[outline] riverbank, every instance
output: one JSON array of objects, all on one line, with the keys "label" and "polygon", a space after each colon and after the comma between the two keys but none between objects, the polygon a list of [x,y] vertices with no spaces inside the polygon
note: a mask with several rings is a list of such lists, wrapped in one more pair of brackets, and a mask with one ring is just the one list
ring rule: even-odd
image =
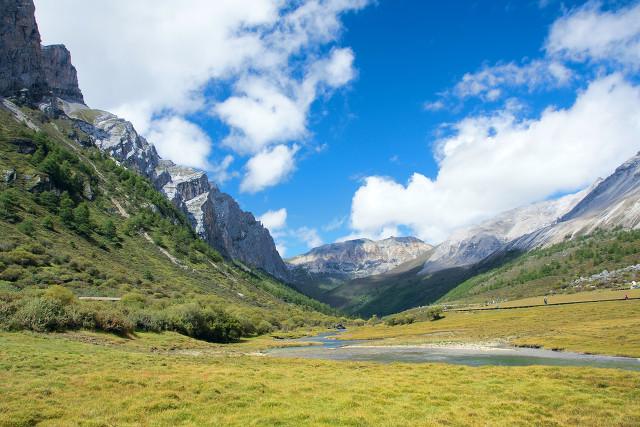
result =
[{"label": "riverbank", "polygon": [[465,344],[488,342],[499,342],[520,347],[537,347],[553,350],[562,350],[582,353],[632,357],[640,357],[640,300],[622,300],[595,304],[544,306],[501,311],[445,312],[443,319],[396,326],[387,326],[382,324],[351,329],[337,337],[342,340],[371,340],[370,344],[378,346],[450,343]]}]

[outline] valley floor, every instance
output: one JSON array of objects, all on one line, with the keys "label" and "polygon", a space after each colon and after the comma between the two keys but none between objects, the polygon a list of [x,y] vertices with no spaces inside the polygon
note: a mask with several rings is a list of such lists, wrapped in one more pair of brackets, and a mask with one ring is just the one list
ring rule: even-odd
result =
[{"label": "valley floor", "polygon": [[[209,344],[172,333],[139,335],[131,340],[97,333],[76,332],[61,334],[0,333],[0,426],[41,425],[377,425],[640,425],[640,372],[606,369],[562,367],[470,367],[441,364],[384,364],[271,358],[257,356],[255,350],[284,344],[280,339],[260,338],[230,345]],[[459,321],[454,318],[433,323]],[[638,303],[633,310],[637,315]]]},{"label": "valley floor", "polygon": [[[379,325],[356,328],[342,335],[340,339],[373,339],[372,344],[379,345],[420,344],[449,342],[454,343],[475,343],[498,342],[521,346],[528,346],[588,353],[621,356],[640,357],[640,299],[608,301],[586,304],[554,305],[504,310],[482,310],[466,312],[445,312],[445,318],[435,321],[419,322],[398,326]],[[574,297],[578,300],[586,296],[581,295]]]}]

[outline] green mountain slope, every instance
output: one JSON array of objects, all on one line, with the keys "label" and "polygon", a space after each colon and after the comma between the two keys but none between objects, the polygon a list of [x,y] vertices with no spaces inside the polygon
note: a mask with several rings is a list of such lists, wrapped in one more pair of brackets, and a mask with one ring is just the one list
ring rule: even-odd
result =
[{"label": "green mountain slope", "polygon": [[566,293],[603,287],[618,287],[640,279],[640,268],[636,269],[635,265],[640,263],[640,231],[619,229],[610,231],[599,231],[590,235],[567,241],[542,249],[538,249],[518,256],[499,267],[470,278],[444,295],[439,301],[482,302],[493,300],[516,299],[526,297],[543,295],[551,292]]},{"label": "green mountain slope", "polygon": [[[68,119],[50,117],[40,111],[23,108],[23,112],[41,129],[38,133],[17,122],[8,111],[0,110],[0,267],[0,324],[6,328],[25,328],[45,330],[85,327],[108,330],[112,319],[115,331],[172,329],[190,335],[215,340],[223,340],[275,330],[286,330],[305,325],[327,325],[335,322],[334,311],[327,306],[303,295],[268,276],[222,259],[217,252],[195,236],[183,215],[142,177],[120,166],[93,147],[82,147],[68,137],[79,132]],[[121,297],[119,303],[76,302],[75,296]],[[65,289],[74,293],[71,299]],[[42,312],[49,310],[49,318]]]}]

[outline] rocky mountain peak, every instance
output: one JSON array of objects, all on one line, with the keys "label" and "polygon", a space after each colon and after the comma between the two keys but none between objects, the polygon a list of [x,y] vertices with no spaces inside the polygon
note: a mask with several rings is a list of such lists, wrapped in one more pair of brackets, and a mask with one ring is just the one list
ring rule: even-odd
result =
[{"label": "rocky mountain peak", "polygon": [[300,269],[313,274],[327,274],[349,278],[358,278],[386,272],[405,262],[416,258],[433,248],[432,246],[414,237],[391,237],[386,239],[375,241],[368,239],[358,239],[325,245],[313,249],[305,254],[287,260],[290,269]]},{"label": "rocky mountain peak", "polygon": [[38,101],[49,95],[84,103],[82,94],[78,86],[76,71],[71,62],[70,53],[63,45],[41,46],[41,40],[35,17],[35,7],[32,0],[0,0],[0,96],[16,96],[26,90],[30,101]]}]

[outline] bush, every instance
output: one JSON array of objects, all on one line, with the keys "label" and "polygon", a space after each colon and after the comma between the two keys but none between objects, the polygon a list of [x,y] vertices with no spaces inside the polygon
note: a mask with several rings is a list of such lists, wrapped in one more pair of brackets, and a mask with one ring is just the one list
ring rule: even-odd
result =
[{"label": "bush", "polygon": [[212,342],[228,342],[238,339],[242,334],[242,329],[239,321],[222,310],[213,308],[202,308],[193,303],[175,307],[171,310],[168,316],[169,329],[196,338]]},{"label": "bush", "polygon": [[101,309],[95,312],[95,328],[102,331],[123,335],[133,332],[133,325],[129,319],[120,311],[111,307],[101,307]]},{"label": "bush", "polygon": [[24,269],[17,266],[10,266],[0,273],[0,280],[5,280],[10,282],[14,282],[20,279],[24,273]]},{"label": "bush", "polygon": [[14,189],[10,189],[0,192],[0,218],[10,222],[17,222],[19,218],[17,215],[17,212],[19,208],[19,201],[18,192]]},{"label": "bush", "polygon": [[42,223],[43,227],[49,230],[53,231],[55,229],[55,225],[54,218],[50,215],[48,215],[43,218]]},{"label": "bush", "polygon": [[57,301],[63,305],[68,305],[72,304],[76,302],[76,298],[72,291],[62,286],[58,285],[53,285],[48,288],[45,292],[44,297]]},{"label": "bush", "polygon": [[16,228],[22,233],[29,236],[33,236],[35,232],[35,227],[32,221],[30,220],[26,220],[18,224]]},{"label": "bush", "polygon": [[26,329],[38,332],[44,332],[62,330],[66,328],[68,321],[64,307],[59,301],[47,298],[35,298],[24,301],[20,308],[15,313],[11,323],[12,329]]}]

